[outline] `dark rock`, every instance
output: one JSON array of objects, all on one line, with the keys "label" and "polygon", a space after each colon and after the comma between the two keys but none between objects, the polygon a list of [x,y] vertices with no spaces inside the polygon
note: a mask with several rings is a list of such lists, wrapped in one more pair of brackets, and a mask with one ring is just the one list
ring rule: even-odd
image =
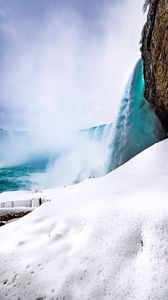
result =
[{"label": "dark rock", "polygon": [[153,105],[156,112],[165,130],[166,134],[168,133],[168,0],[147,0],[144,6],[145,10],[149,4],[149,8],[147,17],[147,21],[143,29],[141,43],[141,51],[144,64],[145,92],[145,98]]},{"label": "dark rock", "polygon": [[5,222],[0,222],[0,227],[5,225],[7,223]]}]

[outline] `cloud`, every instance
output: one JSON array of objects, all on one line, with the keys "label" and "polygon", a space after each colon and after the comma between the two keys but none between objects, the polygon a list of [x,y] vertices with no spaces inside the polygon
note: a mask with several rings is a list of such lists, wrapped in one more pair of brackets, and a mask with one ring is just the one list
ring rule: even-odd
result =
[{"label": "cloud", "polygon": [[68,129],[75,129],[101,123],[111,122],[115,117],[124,87],[131,71],[140,55],[139,50],[140,33],[145,19],[142,13],[143,0],[116,1],[106,1],[100,13],[92,20],[86,19],[86,15],[80,15],[78,11],[66,5],[61,7],[56,5],[51,8],[40,19],[40,15],[26,17],[26,10],[22,15],[17,5],[15,13],[11,14],[10,7],[2,9],[4,18],[1,24],[1,35],[4,41],[3,55],[1,61],[0,82],[2,87],[0,97],[0,122],[5,124],[4,111],[7,106],[6,124],[11,127],[23,127],[50,133],[63,132]]}]

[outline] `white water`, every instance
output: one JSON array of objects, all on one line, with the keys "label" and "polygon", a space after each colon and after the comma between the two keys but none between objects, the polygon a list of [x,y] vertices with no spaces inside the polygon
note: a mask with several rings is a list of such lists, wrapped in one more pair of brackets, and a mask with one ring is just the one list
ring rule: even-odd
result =
[{"label": "white water", "polygon": [[48,166],[46,174],[41,174],[33,175],[32,181],[37,181],[41,186],[49,187],[67,185],[79,182],[87,178],[101,176],[105,175],[108,171],[108,167],[111,151],[110,147],[112,134],[112,124],[107,124],[93,127],[89,129],[79,131],[74,137],[71,144],[67,145],[55,160],[52,159]]}]

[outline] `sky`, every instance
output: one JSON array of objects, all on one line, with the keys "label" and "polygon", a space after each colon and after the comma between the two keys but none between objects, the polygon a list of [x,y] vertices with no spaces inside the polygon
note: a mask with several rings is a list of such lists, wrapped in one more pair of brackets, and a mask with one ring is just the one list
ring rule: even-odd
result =
[{"label": "sky", "polygon": [[112,122],[115,118],[124,89],[136,62],[140,58],[139,45],[141,32],[146,16],[142,14],[143,0],[38,0],[0,0],[0,123],[0,127],[20,129],[58,130],[62,127],[77,129]]}]

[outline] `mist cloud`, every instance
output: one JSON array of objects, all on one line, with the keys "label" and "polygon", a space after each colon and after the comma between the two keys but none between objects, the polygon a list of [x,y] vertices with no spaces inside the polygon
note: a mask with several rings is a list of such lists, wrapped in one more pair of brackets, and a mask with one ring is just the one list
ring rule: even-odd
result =
[{"label": "mist cloud", "polygon": [[[17,4],[12,14],[10,5],[0,2],[0,17],[1,23],[0,38],[2,43],[1,52],[2,53],[0,77],[1,90],[0,95],[0,126],[23,128],[53,133],[62,133],[68,129],[77,129],[87,127],[96,124],[111,122],[116,114],[125,84],[133,67],[140,55],[139,50],[140,35],[145,18],[142,13],[143,0],[130,1],[105,1],[98,13],[89,16],[81,14],[72,6],[64,5],[59,7],[56,0],[54,5],[49,5],[49,9],[44,8],[40,15],[37,10],[32,14],[33,9],[26,17],[27,10],[23,11]],[[34,1],[38,8],[44,1]]]}]

